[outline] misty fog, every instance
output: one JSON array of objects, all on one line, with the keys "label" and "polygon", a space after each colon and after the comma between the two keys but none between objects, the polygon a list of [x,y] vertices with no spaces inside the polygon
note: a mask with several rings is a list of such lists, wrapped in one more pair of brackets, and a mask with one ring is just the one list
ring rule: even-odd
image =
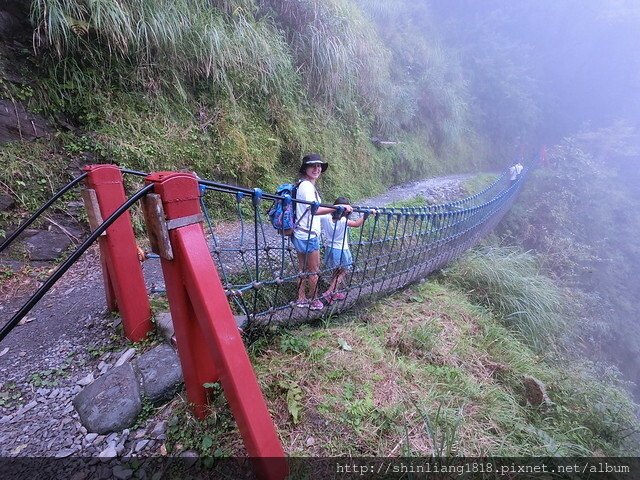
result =
[{"label": "misty fog", "polygon": [[[583,350],[595,361],[612,361],[628,381],[637,383],[632,389],[640,399],[640,332],[637,299],[640,295],[638,272],[640,268],[640,176],[639,171],[640,145],[638,134],[640,123],[640,3],[628,0],[492,1],[453,0],[429,2],[440,21],[434,28],[441,31],[465,60],[480,64],[495,60],[496,51],[502,57],[501,76],[491,78],[493,82],[513,82],[526,87],[526,93],[513,91],[531,101],[521,101],[520,107],[531,109],[532,120],[514,140],[514,154],[520,141],[532,157],[539,145],[562,145],[549,150],[552,161],[547,158],[529,192],[523,194],[529,206],[515,212],[546,220],[532,226],[538,230],[536,238],[515,238],[527,247],[539,249],[542,256],[554,249],[553,242],[569,242],[566,252],[554,252],[571,258],[565,263],[550,264],[563,286],[573,289],[574,295],[584,294],[581,309],[570,306],[576,325],[584,336]],[[486,77],[470,75],[466,81],[485,83],[475,91],[491,91]],[[493,114],[502,115],[499,105],[505,98],[488,99],[496,105]]]}]

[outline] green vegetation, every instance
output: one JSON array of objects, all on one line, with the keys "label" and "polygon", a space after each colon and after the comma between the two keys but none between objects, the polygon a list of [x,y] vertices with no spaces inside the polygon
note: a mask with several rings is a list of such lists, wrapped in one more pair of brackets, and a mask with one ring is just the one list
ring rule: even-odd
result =
[{"label": "green vegetation", "polygon": [[30,376],[29,381],[33,388],[48,387],[55,387],[59,385],[61,380],[65,378],[69,375],[69,371],[73,363],[72,358],[73,354],[68,356],[56,368],[39,371],[34,373]]},{"label": "green vegetation", "polygon": [[393,202],[388,205],[388,207],[396,208],[411,207],[424,207],[429,204],[428,200],[422,195],[417,195],[410,198]]},{"label": "green vegetation", "polygon": [[[287,455],[302,456],[356,455],[361,456],[465,455],[470,456],[621,455],[636,451],[637,446],[630,439],[640,426],[634,416],[634,405],[613,377],[590,365],[553,364],[532,350],[521,336],[504,325],[502,316],[470,302],[473,297],[443,277],[439,281],[420,284],[350,316],[344,316],[322,328],[304,326],[276,336],[262,338],[252,349],[252,360]],[[189,425],[189,429],[170,429],[169,438],[174,446],[200,448],[208,437],[216,440],[204,453],[212,454],[215,447],[234,455],[241,451],[238,432],[223,419],[229,419],[229,411],[218,389],[209,420],[197,424],[182,407],[174,411],[176,425]],[[547,400],[539,401],[526,390],[527,378],[534,377],[546,390]]]},{"label": "green vegetation", "polygon": [[[469,142],[465,85],[456,80],[460,66],[442,45],[432,46],[428,33],[412,29],[394,42],[371,6],[336,0],[330,2],[246,0],[218,2],[172,2],[161,0],[141,0],[129,3],[34,0],[31,12],[37,54],[19,66],[21,74],[33,79],[29,84],[3,76],[2,96],[62,122],[67,131],[55,133],[52,139],[11,146],[1,152],[10,168],[0,172],[1,189],[19,198],[21,210],[31,211],[63,184],[78,165],[94,162],[115,162],[122,166],[145,171],[187,168],[209,178],[268,189],[295,175],[299,159],[306,151],[320,151],[332,165],[321,186],[324,195],[358,198],[381,190],[385,186],[420,176],[458,170],[481,161],[484,155],[469,154],[478,145]],[[425,55],[407,77],[398,74],[408,44]],[[371,141],[373,137],[399,141],[394,148],[377,149]],[[397,10],[397,23],[413,15],[408,2]],[[20,169],[22,158],[30,164]]]},{"label": "green vegetation", "polygon": [[549,278],[540,273],[534,256],[515,248],[481,247],[468,252],[463,261],[455,263],[443,271],[442,275],[450,282],[465,290],[478,303],[492,309],[506,324],[517,332],[538,351],[553,349],[557,339],[562,337],[564,320],[560,308],[562,298],[558,289]]},{"label": "green vegetation", "polygon": [[139,355],[150,350],[156,346],[162,343],[163,339],[159,333],[158,329],[154,329],[148,333],[145,338],[137,342],[132,342],[131,346],[136,349]]},{"label": "green vegetation", "polygon": [[[549,22],[535,10],[536,1],[500,2],[481,8],[464,1],[453,1],[445,8],[437,2],[365,0],[252,0],[196,1],[140,0],[131,1],[35,0],[29,3],[31,28],[17,38],[20,48],[0,51],[0,96],[50,118],[55,131],[51,140],[16,144],[0,155],[11,167],[0,173],[0,189],[20,199],[20,207],[29,211],[84,163],[111,162],[145,171],[186,168],[210,178],[268,189],[294,175],[301,154],[318,150],[332,163],[320,189],[329,197],[342,194],[359,199],[392,184],[439,173],[502,166],[518,144],[531,137],[537,128],[550,129],[557,114],[551,103],[558,95],[542,93],[540,83],[550,73],[543,68],[558,64],[557,55],[532,54],[530,45],[547,45],[554,37],[537,33],[536,22]],[[594,26],[566,32],[577,46],[582,32],[620,32],[621,42],[632,31],[624,2],[606,2],[601,11],[583,7],[576,12],[575,25]],[[574,0],[553,7],[559,19],[578,3]],[[582,49],[573,64],[588,65],[587,59],[605,63]],[[379,141],[392,140],[393,147],[382,147]],[[30,163],[23,171],[19,167],[21,159]],[[508,30],[517,21],[517,32]]]},{"label": "green vegetation", "polygon": [[30,384],[35,388],[46,387],[53,387],[58,386],[59,382],[58,375],[60,374],[56,371],[50,370],[45,370],[31,374],[29,380]]},{"label": "green vegetation", "polygon": [[478,174],[463,182],[463,189],[467,195],[471,195],[475,194],[484,190],[496,181],[496,174]]},{"label": "green vegetation", "polygon": [[99,358],[104,354],[108,352],[114,352],[122,350],[125,346],[125,341],[121,335],[112,334],[110,338],[108,343],[100,344],[95,344],[91,345],[86,348],[87,354],[95,358]]},{"label": "green vegetation", "polygon": [[150,297],[150,306],[154,316],[160,313],[165,312],[169,310],[169,305],[168,300],[165,294],[156,294]]},{"label": "green vegetation", "polygon": [[[276,32],[254,16],[248,7],[230,5],[214,8],[206,1],[171,1],[141,0],[124,4],[120,2],[61,2],[54,0],[37,0],[32,3],[32,19],[39,42],[35,43],[46,66],[52,67],[46,93],[49,100],[56,100],[59,107],[76,106],[85,121],[100,123],[104,119],[90,107],[101,106],[101,97],[93,95],[103,90],[100,86],[112,84],[125,90],[142,90],[151,97],[170,92],[172,96],[185,100],[204,83],[237,98],[250,93],[269,95],[273,90],[286,91],[290,82],[296,82],[285,45]],[[75,104],[72,93],[80,93]]]},{"label": "green vegetation", "polygon": [[[14,198],[20,210],[32,213],[53,196],[67,181],[66,169],[70,159],[54,150],[50,150],[52,146],[39,141],[31,143],[15,143],[4,145],[0,149],[0,162],[3,166],[0,172],[0,188]],[[7,214],[3,211],[0,215]],[[0,221],[4,220],[0,216]]]},{"label": "green vegetation", "polygon": [[0,387],[0,408],[10,409],[20,404],[22,400],[24,394],[19,387],[16,382],[5,382]]},{"label": "green vegetation", "polygon": [[157,409],[147,398],[143,398],[141,410],[136,419],[136,422],[132,428],[133,429],[137,429],[143,427],[147,420],[153,416],[156,413]]},{"label": "green vegetation", "polygon": [[167,433],[167,452],[177,455],[181,452],[187,450],[196,450],[201,456],[212,457],[230,456],[235,449],[243,448],[231,413],[227,407],[218,384],[204,385],[211,389],[213,401],[210,406],[210,412],[203,421],[199,421],[193,417],[188,408],[188,404],[182,399],[177,399],[174,403],[172,411],[173,415],[168,424]]}]

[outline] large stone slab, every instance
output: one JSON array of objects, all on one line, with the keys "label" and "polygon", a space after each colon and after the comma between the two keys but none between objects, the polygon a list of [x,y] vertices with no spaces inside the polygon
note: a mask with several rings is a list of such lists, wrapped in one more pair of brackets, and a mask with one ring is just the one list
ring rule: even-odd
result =
[{"label": "large stone slab", "polygon": [[160,344],[149,351],[145,353],[134,362],[141,376],[144,396],[154,405],[158,405],[171,399],[181,387],[183,380],[180,362],[177,354],[172,347],[166,344]]},{"label": "large stone slab", "polygon": [[29,254],[30,259],[36,261],[51,261],[56,259],[72,242],[67,235],[56,231],[47,231],[43,230],[25,240],[25,244]]},{"label": "large stone slab", "polygon": [[132,365],[128,363],[114,368],[81,391],[73,400],[73,404],[79,414],[81,422],[88,431],[103,434],[110,432],[121,431],[133,425],[142,407],[141,392]]}]

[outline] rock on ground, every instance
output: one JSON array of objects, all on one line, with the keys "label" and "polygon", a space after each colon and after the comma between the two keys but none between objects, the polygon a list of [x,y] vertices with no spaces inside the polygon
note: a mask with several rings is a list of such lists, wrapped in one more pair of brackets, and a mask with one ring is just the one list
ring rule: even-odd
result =
[{"label": "rock on ground", "polygon": [[142,407],[141,397],[137,379],[132,366],[128,363],[121,366],[113,368],[108,375],[104,375],[80,392],[72,402],[81,418],[82,423],[88,431],[102,434],[112,432],[120,431],[133,425]]},{"label": "rock on ground", "polygon": [[177,354],[171,346],[161,343],[135,361],[135,365],[140,373],[142,381],[144,395],[152,404],[157,405],[169,400],[174,396],[181,387],[183,378],[180,363]]}]

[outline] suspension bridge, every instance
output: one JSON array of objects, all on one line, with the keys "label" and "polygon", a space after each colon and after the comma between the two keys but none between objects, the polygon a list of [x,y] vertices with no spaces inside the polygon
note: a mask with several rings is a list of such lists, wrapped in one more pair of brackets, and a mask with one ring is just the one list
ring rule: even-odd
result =
[{"label": "suspension bridge", "polygon": [[[491,231],[513,203],[529,169],[512,182],[506,170],[481,192],[447,203],[414,207],[354,206],[354,212],[366,220],[360,228],[347,229],[354,264],[347,273],[340,298],[324,304],[322,309],[312,310],[309,305],[301,307],[295,303],[298,283],[307,273],[300,273],[297,256],[289,237],[273,229],[266,215],[273,202],[288,200],[257,188],[245,188],[202,179],[191,173],[177,172],[146,173],[119,168],[113,165],[86,166],[82,174],[70,182],[8,236],[0,246],[1,254],[32,224],[68,192],[81,187],[91,232],[0,329],[1,342],[92,244],[99,243],[107,306],[120,312],[125,334],[132,342],[142,340],[152,329],[149,288],[145,283],[139,260],[139,242],[149,243],[151,255],[159,257],[172,316],[187,395],[197,417],[206,416],[207,394],[203,384],[220,381],[250,456],[255,460],[257,471],[267,478],[282,478],[287,465],[261,462],[262,458],[284,458],[284,454],[248,358],[243,340],[265,328],[286,326],[340,313],[361,302],[390,293],[425,277],[461,255]],[[146,235],[134,235],[132,217],[139,217],[142,210]],[[333,271],[321,263],[319,296]],[[321,206],[335,208],[315,202],[306,202],[312,217]],[[125,191],[135,189],[128,198]]]}]

